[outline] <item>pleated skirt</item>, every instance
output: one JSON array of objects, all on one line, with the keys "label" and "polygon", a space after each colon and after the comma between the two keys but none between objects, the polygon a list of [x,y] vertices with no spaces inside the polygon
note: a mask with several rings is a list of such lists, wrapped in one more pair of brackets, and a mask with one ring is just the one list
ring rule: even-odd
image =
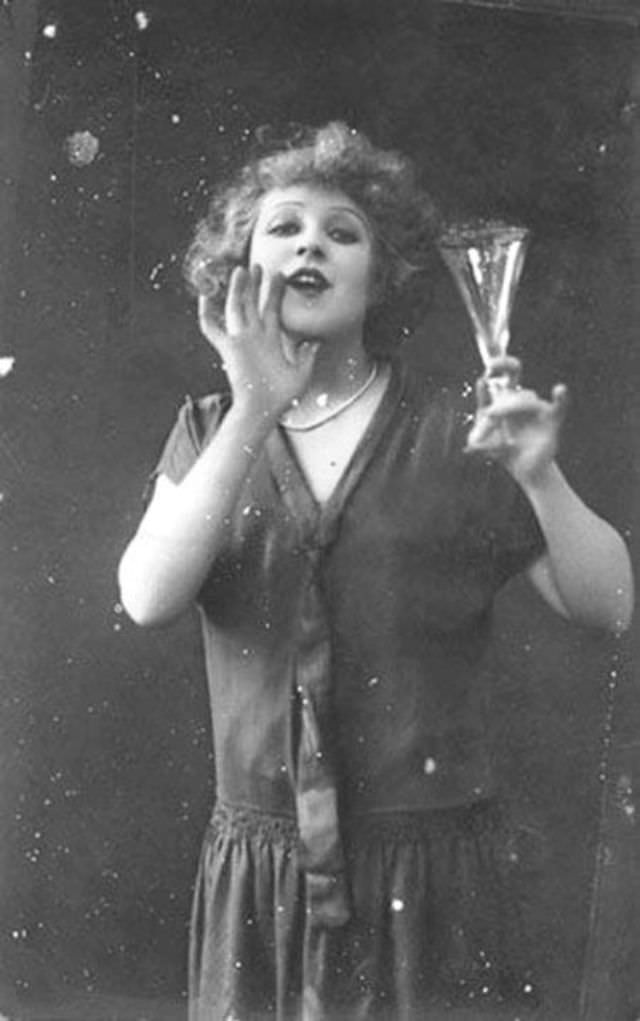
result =
[{"label": "pleated skirt", "polygon": [[542,1016],[540,985],[509,878],[510,866],[504,818],[499,806],[489,801],[467,806],[434,810],[423,813],[390,813],[353,819],[344,829],[352,919],[336,929],[318,928],[306,912],[304,875],[297,860],[297,836],[294,820],[219,804],[214,811],[204,839],[197,876],[190,935],[189,988],[189,1021],[445,1021],[499,1018],[522,1019]]}]

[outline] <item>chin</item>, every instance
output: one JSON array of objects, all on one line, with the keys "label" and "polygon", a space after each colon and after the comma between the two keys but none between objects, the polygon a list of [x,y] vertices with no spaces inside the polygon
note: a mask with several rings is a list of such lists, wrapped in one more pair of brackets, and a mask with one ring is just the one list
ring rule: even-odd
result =
[{"label": "chin", "polygon": [[312,312],[303,313],[296,311],[296,312],[282,315],[282,326],[286,333],[294,339],[320,340],[330,332],[330,324],[326,320]]},{"label": "chin", "polygon": [[295,340],[306,340],[325,341],[333,338],[343,338],[354,333],[362,333],[362,323],[360,319],[348,320],[337,319],[321,315],[313,309],[305,310],[285,310],[282,316],[282,326],[286,333]]}]

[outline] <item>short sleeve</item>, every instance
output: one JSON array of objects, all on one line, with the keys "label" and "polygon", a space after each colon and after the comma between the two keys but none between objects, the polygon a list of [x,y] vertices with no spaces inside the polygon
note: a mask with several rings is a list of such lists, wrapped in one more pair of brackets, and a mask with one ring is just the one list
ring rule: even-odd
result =
[{"label": "short sleeve", "polygon": [[536,515],[530,502],[522,489],[503,466],[492,461],[488,466],[489,475],[488,496],[488,515],[492,552],[498,583],[502,584],[529,567],[546,551],[546,541]]},{"label": "short sleeve", "polygon": [[172,482],[178,483],[183,479],[217,430],[230,402],[225,394],[215,394],[194,400],[190,397],[186,398],[178,413],[176,420],[168,436],[156,465],[149,478],[145,494],[147,498],[157,477],[161,474],[167,476]]},{"label": "short sleeve", "polygon": [[447,394],[444,417],[447,455],[462,468],[462,499],[473,509],[472,518],[482,537],[482,546],[490,552],[494,585],[499,588],[512,577],[527,569],[546,551],[546,541],[533,507],[523,489],[501,463],[478,452],[471,454],[464,452],[469,428],[475,413],[475,399],[473,393],[465,388],[461,393],[453,386],[442,389]]}]

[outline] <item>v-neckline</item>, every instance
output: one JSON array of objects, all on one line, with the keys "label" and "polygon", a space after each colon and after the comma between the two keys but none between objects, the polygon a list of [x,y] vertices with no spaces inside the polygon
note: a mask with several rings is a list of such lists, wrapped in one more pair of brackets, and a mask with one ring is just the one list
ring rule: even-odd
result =
[{"label": "v-neckline", "polygon": [[284,428],[279,425],[268,438],[266,447],[273,478],[282,497],[291,512],[301,525],[327,533],[332,522],[336,521],[341,511],[364,471],[395,410],[403,389],[404,377],[404,367],[391,359],[389,380],[379,402],[328,498],[321,502],[314,494],[309,480]]}]

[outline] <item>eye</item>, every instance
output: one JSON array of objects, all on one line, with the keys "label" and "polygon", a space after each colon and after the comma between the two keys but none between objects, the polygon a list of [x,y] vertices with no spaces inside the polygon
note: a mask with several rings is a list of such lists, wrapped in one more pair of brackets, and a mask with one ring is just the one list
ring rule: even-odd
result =
[{"label": "eye", "polygon": [[277,221],[269,226],[268,233],[277,236],[289,236],[295,234],[298,229],[298,223],[294,220],[286,219],[288,220],[283,220]]},{"label": "eye", "polygon": [[335,241],[340,244],[356,244],[360,239],[359,235],[353,228],[342,226],[335,226],[330,229],[329,236]]}]

